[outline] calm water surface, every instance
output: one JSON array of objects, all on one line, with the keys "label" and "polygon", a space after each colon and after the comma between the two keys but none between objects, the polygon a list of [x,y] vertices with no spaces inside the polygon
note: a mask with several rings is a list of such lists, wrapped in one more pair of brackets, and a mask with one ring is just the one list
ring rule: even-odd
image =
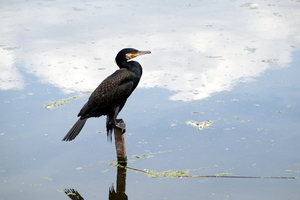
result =
[{"label": "calm water surface", "polygon": [[[222,175],[260,177],[298,177],[300,169],[300,135],[299,131],[300,85],[299,77],[300,53],[300,1],[243,1],[162,1],[150,0],[146,2],[132,1],[92,1],[29,0],[25,1],[1,1],[0,61],[1,117],[0,199],[69,199],[63,189],[74,189],[85,199],[109,199],[109,188],[113,187],[123,194],[111,194],[111,199],[149,199],[250,199],[300,199],[299,179],[223,178],[175,178],[178,171],[192,175]],[[89,119],[80,135],[72,142],[60,141],[77,119],[76,115],[89,96],[86,92],[92,91],[107,76],[117,69],[114,60],[116,53],[124,47],[132,47],[142,50],[151,50],[152,54],[137,58],[144,70],[142,80],[119,116],[125,120],[127,127],[125,137],[129,162],[126,178],[117,178],[115,147],[106,141],[105,118]],[[211,125],[199,130],[187,122],[204,123]],[[152,176],[165,175],[154,178],[134,169],[152,171]],[[121,180],[126,186],[119,185]],[[61,106],[54,106],[54,101]]]}]

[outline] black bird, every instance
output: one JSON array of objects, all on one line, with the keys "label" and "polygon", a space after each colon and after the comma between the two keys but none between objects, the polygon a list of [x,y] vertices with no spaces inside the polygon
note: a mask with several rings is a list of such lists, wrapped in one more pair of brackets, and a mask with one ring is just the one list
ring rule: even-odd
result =
[{"label": "black bird", "polygon": [[131,94],[137,86],[140,80],[142,73],[142,67],[138,62],[134,61],[127,61],[141,55],[150,54],[150,51],[141,51],[131,48],[125,48],[120,51],[117,55],[115,59],[116,63],[120,68],[113,73],[104,80],[102,82],[93,92],[90,96],[88,101],[82,108],[77,116],[80,117],[79,119],[65,136],[62,141],[70,141],[74,139],[79,134],[83,127],[87,119],[91,117],[99,117],[103,115],[107,115],[106,126],[108,140],[111,141],[112,137],[112,131],[114,127],[118,127],[125,131],[125,126],[124,122],[120,119],[116,119],[119,113],[122,109],[125,104],[127,99]]}]

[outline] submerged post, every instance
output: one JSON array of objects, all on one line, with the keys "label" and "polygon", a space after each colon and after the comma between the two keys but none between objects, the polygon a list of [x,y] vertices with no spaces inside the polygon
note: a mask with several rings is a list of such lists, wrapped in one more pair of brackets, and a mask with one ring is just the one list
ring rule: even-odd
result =
[{"label": "submerged post", "polygon": [[124,138],[123,129],[116,127],[114,127],[114,134],[115,142],[116,152],[118,164],[123,165],[121,166],[126,166],[127,164],[127,158],[125,142]]}]

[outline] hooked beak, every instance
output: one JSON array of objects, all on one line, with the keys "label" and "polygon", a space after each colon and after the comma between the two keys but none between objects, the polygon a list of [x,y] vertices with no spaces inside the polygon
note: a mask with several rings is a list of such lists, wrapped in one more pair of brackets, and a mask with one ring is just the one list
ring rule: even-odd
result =
[{"label": "hooked beak", "polygon": [[150,51],[139,51],[135,54],[136,56],[134,57],[142,55],[149,54],[152,52]]},{"label": "hooked beak", "polygon": [[130,59],[134,58],[138,56],[149,54],[152,52],[150,51],[138,51],[135,53],[130,53],[125,56],[128,57]]}]

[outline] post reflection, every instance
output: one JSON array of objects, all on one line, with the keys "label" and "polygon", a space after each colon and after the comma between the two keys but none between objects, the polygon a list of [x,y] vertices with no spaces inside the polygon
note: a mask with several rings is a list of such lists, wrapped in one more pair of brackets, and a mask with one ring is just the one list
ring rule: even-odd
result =
[{"label": "post reflection", "polygon": [[[126,168],[122,166],[118,166],[117,169],[116,185],[116,189],[115,189],[113,184],[110,188],[109,186],[109,192],[108,199],[111,200],[127,200],[128,198],[125,192],[126,192]],[[75,200],[84,200],[84,199],[77,190],[70,188],[68,189],[64,189],[64,192],[70,199]]]},{"label": "post reflection", "polygon": [[118,165],[117,172],[116,189],[115,191],[113,184],[109,189],[109,200],[127,200],[128,198],[125,192],[126,192],[126,168],[119,166]]},{"label": "post reflection", "polygon": [[[115,126],[114,131],[115,144],[116,150],[116,154],[118,163],[117,172],[116,186],[116,190],[114,190],[114,186],[112,185],[109,189],[109,200],[127,200],[128,198],[125,192],[126,190],[126,170],[127,160],[126,147],[124,137],[123,130]],[[125,124],[123,120],[119,118],[119,123],[123,123],[125,129]]]},{"label": "post reflection", "polygon": [[[125,192],[126,192],[126,170],[127,160],[126,147],[124,137],[123,130],[115,126],[114,130],[116,153],[118,164],[117,170],[116,187],[116,191],[113,184],[110,188],[109,186],[109,192],[108,199],[111,200],[127,200],[128,198]],[[71,199],[74,200],[84,200],[84,199],[79,193],[77,190],[70,188],[71,189],[66,189],[64,190],[65,194]],[[119,119],[119,122],[123,123],[125,128],[125,122],[121,119]]]}]

